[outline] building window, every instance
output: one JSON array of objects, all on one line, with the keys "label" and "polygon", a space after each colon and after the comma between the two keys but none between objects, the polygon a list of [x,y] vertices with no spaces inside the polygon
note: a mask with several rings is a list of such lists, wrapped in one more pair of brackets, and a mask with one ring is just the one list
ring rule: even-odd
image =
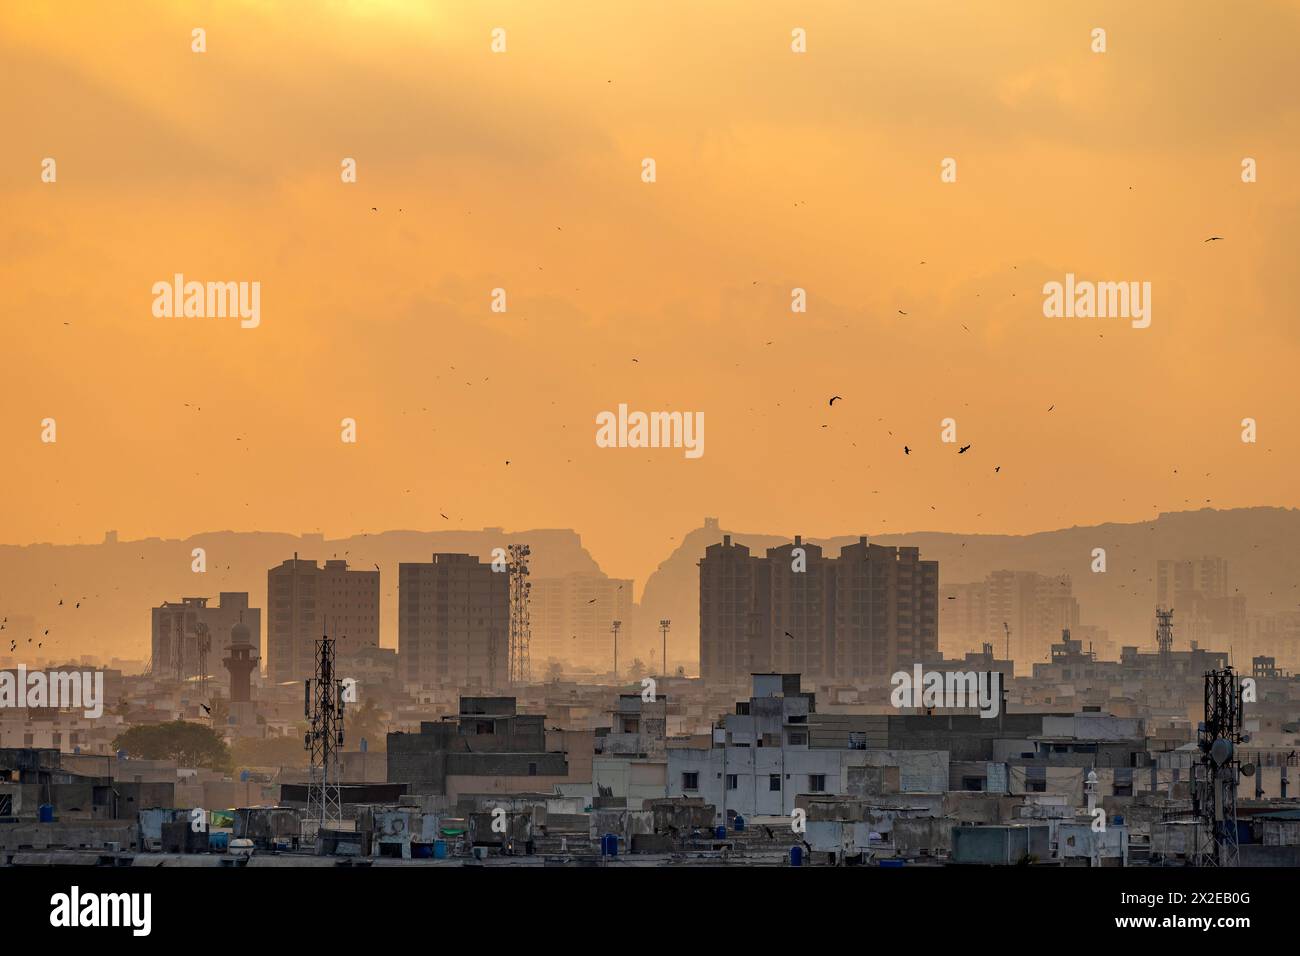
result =
[{"label": "building window", "polygon": [[769,774],[769,791],[774,792],[779,792],[781,789],[781,779],[779,774]]},{"label": "building window", "polygon": [[1047,790],[1046,767],[1026,767],[1025,792],[1034,793],[1045,793]]},{"label": "building window", "polygon": [[698,790],[698,772],[684,772],[682,775],[682,789],[685,791],[693,791]]},{"label": "building window", "polygon": [[736,790],[738,787],[738,774],[727,774],[726,779],[726,790]]},{"label": "building window", "polygon": [[825,774],[810,774],[808,779],[809,792],[814,793],[818,793],[825,792]]},{"label": "building window", "polygon": [[538,765],[534,762],[530,762],[528,765],[528,776],[537,776]]},{"label": "building window", "polygon": [[803,732],[790,732],[788,735],[788,743],[792,746],[804,746],[807,742],[807,734]]}]

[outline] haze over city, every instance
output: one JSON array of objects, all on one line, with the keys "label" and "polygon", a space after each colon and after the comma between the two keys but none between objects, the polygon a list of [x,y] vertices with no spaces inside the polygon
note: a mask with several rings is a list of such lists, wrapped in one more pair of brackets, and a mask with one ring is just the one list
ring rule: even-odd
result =
[{"label": "haze over city", "polygon": [[1004,0],[479,0],[139,0],[129,3],[0,3],[0,448],[0,871],[14,931],[96,928],[175,943],[374,945],[375,934],[516,931],[563,942],[651,934],[698,947],[869,934],[925,947],[1009,926],[1047,940],[1111,929],[1247,929],[1285,922],[1300,851],[1300,403],[1296,402],[1300,125],[1300,4]]},{"label": "haze over city", "polygon": [[[203,11],[211,43],[202,57],[166,37],[191,32],[194,8],[146,3],[147,17],[122,18],[105,5],[11,6],[0,12],[0,41],[13,78],[0,93],[7,145],[0,158],[6,298],[0,344],[16,360],[0,384],[0,440],[10,452],[0,530],[6,543],[184,536],[209,529],[320,531],[332,537],[393,528],[576,527],[610,574],[644,580],[678,533],[725,502],[730,524],[782,533],[1030,533],[1196,507],[1298,506],[1299,424],[1291,390],[1297,180],[1283,172],[1296,154],[1294,8],[1279,3],[1184,12],[1180,4],[1100,4],[1096,12],[1041,5],[830,4],[801,16],[811,52],[787,56],[792,12],[776,5],[666,3],[654,18],[602,3],[455,9],[394,2],[322,5],[291,19],[246,2]],[[597,447],[595,415],[620,404],[705,412],[709,439],[703,457]],[[1041,287],[1065,274],[1153,282],[1151,327],[1110,319],[1045,319]],[[178,272],[198,280],[260,280],[262,322],[151,317],[151,285]],[[498,18],[512,22],[508,54],[479,51]],[[1105,20],[1112,42],[1105,56],[1089,51],[1090,18]],[[967,455],[939,442],[942,419],[952,417]],[[41,156],[59,160],[57,186],[30,173]],[[58,419],[58,445],[38,441],[44,417]],[[339,184],[340,157],[356,158],[357,182]],[[1258,182],[1240,182],[1241,157],[1259,161]],[[1239,441],[1244,417],[1259,422],[1258,444]],[[356,419],[356,444],[338,441],[343,417]],[[807,313],[790,313],[793,287],[807,290]],[[489,311],[493,288],[507,290],[508,312]],[[943,157],[957,159],[957,182],[939,180]],[[640,181],[642,158],[657,160],[657,182]]]}]

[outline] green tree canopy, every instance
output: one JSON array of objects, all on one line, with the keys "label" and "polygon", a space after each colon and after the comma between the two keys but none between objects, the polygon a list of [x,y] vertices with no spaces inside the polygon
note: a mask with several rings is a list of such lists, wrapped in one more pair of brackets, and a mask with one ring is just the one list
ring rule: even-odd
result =
[{"label": "green tree canopy", "polygon": [[165,723],[137,725],[116,736],[113,745],[114,749],[126,752],[128,756],[145,759],[175,760],[178,766],[209,769],[227,772],[231,771],[231,755],[221,736],[208,726],[182,720]]}]

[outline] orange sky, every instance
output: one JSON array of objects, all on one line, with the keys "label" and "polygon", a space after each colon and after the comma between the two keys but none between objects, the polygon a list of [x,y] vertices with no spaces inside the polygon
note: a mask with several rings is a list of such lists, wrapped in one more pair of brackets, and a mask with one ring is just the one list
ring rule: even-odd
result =
[{"label": "orange sky", "polygon": [[[608,573],[642,580],[685,530],[716,514],[728,528],[810,535],[938,530],[1018,533],[1203,506],[1300,505],[1300,421],[1296,403],[1300,122],[1296,4],[856,2],[355,3],[11,3],[0,6],[0,289],[0,438],[6,454],[0,541],[98,541],[109,527],[128,538],[219,529],[349,532],[390,528],[575,527]],[[151,286],[179,271],[191,279],[262,282],[261,327],[244,331],[235,320],[153,318]],[[595,415],[618,406],[705,412],[706,454],[597,448]],[[1120,319],[1044,319],[1042,285],[1064,277],[1152,282],[1152,327],[1139,331]],[[939,442],[941,419],[951,416],[967,455]],[[790,314],[790,289],[808,289],[808,314]],[[342,157],[358,159],[359,183],[340,183]],[[1242,444],[1239,422],[1258,419],[1259,444]],[[358,420],[357,445],[339,441],[341,418]],[[509,313],[488,311],[493,287],[507,289]],[[958,183],[940,183],[939,162],[957,158]],[[791,28],[808,30],[808,53],[790,52]],[[1259,182],[1240,182],[1242,157],[1258,160]],[[40,442],[42,418],[57,419],[58,444]],[[1090,30],[1108,30],[1108,52],[1091,53]],[[189,51],[194,26],[206,28],[208,53]],[[58,183],[39,181],[45,156],[57,159]],[[507,53],[488,49],[495,26],[507,29]],[[645,156],[657,160],[658,183],[639,180]]]}]

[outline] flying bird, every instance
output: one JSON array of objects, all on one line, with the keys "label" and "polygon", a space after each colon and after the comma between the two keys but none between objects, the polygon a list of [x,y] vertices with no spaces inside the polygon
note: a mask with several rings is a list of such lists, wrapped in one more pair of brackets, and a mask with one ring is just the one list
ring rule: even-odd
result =
[{"label": "flying bird", "polygon": [[795,639],[794,635],[787,631],[785,631],[785,636],[786,636],[791,639]]},{"label": "flying bird", "polygon": [[1223,240],[1223,237],[1213,236],[1208,238],[1203,242],[1218,241]]},{"label": "flying bird", "polygon": [[904,448],[905,455],[910,455],[910,449],[909,447],[905,445]]},{"label": "flying bird", "polygon": [[969,450],[971,446],[969,443],[968,445],[960,447],[958,454],[962,454]]},{"label": "flying bird", "polygon": [[906,316],[908,313],[901,310],[898,310],[898,314]]},{"label": "flying bird", "polygon": [[841,399],[841,396],[835,395],[830,398],[828,405],[833,405],[833,402],[838,399]]},{"label": "flying bird", "polygon": [[995,466],[995,473],[1001,472],[1000,471],[1000,466]]}]

